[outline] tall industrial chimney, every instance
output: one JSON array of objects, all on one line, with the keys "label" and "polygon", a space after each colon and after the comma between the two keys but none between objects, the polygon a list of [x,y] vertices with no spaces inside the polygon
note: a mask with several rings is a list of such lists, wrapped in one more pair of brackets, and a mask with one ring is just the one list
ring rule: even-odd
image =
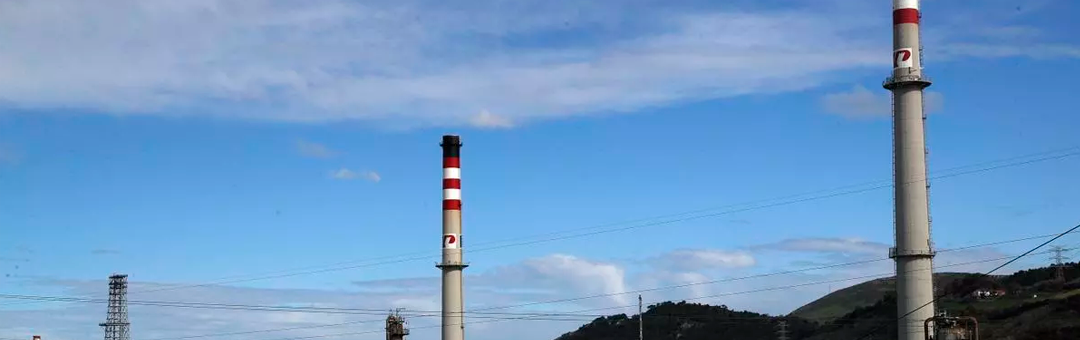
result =
[{"label": "tall industrial chimney", "polygon": [[462,145],[459,136],[453,135],[444,135],[440,144],[443,150],[443,208],[442,262],[436,266],[442,270],[442,340],[464,340],[463,289],[462,270],[467,267],[462,258],[461,209],[460,150]]},{"label": "tall industrial chimney", "polygon": [[892,92],[894,141],[895,238],[896,246],[889,251],[896,264],[897,306],[899,315],[908,315],[898,320],[898,340],[924,340],[924,330],[921,326],[925,320],[934,316],[932,262],[935,253],[930,239],[930,225],[928,195],[929,185],[927,175],[923,102],[923,90],[931,84],[930,79],[923,75],[921,61],[919,0],[893,0],[893,74],[884,81],[883,87]]}]

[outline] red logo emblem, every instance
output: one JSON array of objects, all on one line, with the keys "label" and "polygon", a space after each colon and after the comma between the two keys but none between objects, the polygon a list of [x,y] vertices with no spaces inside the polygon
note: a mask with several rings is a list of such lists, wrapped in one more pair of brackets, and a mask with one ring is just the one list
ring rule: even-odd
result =
[{"label": "red logo emblem", "polygon": [[912,61],[911,62],[912,53],[911,49],[899,49],[894,52],[894,68],[905,67],[911,67]]},{"label": "red logo emblem", "polygon": [[443,239],[443,248],[452,249],[460,248],[460,239],[461,239],[460,235],[452,234],[444,234]]}]

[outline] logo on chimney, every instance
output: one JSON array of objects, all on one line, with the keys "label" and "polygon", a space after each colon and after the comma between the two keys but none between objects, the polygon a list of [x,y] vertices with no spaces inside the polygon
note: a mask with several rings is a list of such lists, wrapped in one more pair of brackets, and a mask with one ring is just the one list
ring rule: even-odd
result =
[{"label": "logo on chimney", "polygon": [[894,51],[893,58],[894,63],[893,64],[894,68],[908,68],[913,67],[912,50],[911,48],[902,48]]},{"label": "logo on chimney", "polygon": [[460,248],[460,236],[456,234],[444,234],[443,239],[443,249],[456,249]]}]

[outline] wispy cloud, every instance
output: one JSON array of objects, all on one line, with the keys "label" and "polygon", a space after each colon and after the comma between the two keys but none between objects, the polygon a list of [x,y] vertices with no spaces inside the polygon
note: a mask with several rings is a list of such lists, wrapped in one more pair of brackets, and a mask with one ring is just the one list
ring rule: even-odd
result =
[{"label": "wispy cloud", "polygon": [[[210,0],[172,1],[111,0],[91,3],[78,0],[0,1],[0,43],[7,51],[0,58],[0,78],[12,80],[0,83],[0,103],[26,109],[79,108],[116,114],[206,115],[299,122],[354,120],[406,122],[424,125],[518,126],[533,120],[616,112],[630,112],[648,107],[694,100],[805,89],[845,78],[836,72],[887,67],[889,61],[880,54],[889,47],[887,10],[846,0],[777,9],[746,1],[723,5],[694,1],[571,2],[523,1],[510,4],[488,0],[453,5],[416,1],[349,1]],[[1021,37],[988,45],[950,30],[927,33],[945,53],[938,61],[976,56],[993,57],[1018,54],[1076,57],[1075,49],[1011,27]]]},{"label": "wispy cloud", "polygon": [[[860,85],[856,85],[849,91],[825,94],[821,99],[821,104],[824,111],[855,119],[871,119],[891,116],[890,97],[889,92],[883,89],[872,91]],[[943,108],[944,97],[941,93],[927,90],[924,94],[924,108],[927,114],[939,111]]]},{"label": "wispy cloud", "polygon": [[484,110],[471,118],[470,122],[474,127],[487,128],[510,128],[514,127],[513,122],[505,116],[495,115],[486,110]]},{"label": "wispy cloud", "polygon": [[381,181],[381,175],[374,171],[354,171],[347,168],[340,168],[340,169],[330,172],[330,177],[334,179],[341,180],[347,180],[362,179],[373,182],[377,182]]},{"label": "wispy cloud", "polygon": [[95,249],[90,252],[93,255],[113,255],[120,254],[121,252],[117,250],[107,249]]},{"label": "wispy cloud", "polygon": [[856,238],[800,238],[796,239],[788,239],[775,243],[752,247],[756,249],[769,249],[799,252],[845,253],[856,253],[865,254],[884,255],[889,246],[878,242],[868,241]]},{"label": "wispy cloud", "polygon": [[[644,293],[646,302],[684,299],[776,314],[785,313],[828,292],[868,280],[864,278],[823,285],[813,283],[892,272],[892,261],[886,261],[754,279],[730,280],[731,276],[614,262],[566,254],[549,254],[466,274],[466,309],[528,304],[524,307],[497,310],[508,312],[566,311],[602,307],[619,307],[596,312],[601,313],[632,312],[634,294],[618,294],[626,291],[673,286],[678,288],[650,290]],[[438,312],[441,279],[433,275],[426,277],[361,280],[354,283],[355,289],[275,289],[210,285],[166,290],[172,284],[131,281],[129,293],[132,299],[155,301],[183,301],[257,305],[306,306],[364,310],[388,310],[404,306],[413,330],[410,339],[435,340],[438,336]],[[371,332],[349,336],[356,339],[380,339],[385,313],[373,312],[368,315],[294,313],[178,308],[140,305],[129,307],[133,316],[137,315],[143,338],[165,338],[289,328],[272,334],[275,339],[346,333]],[[72,339],[98,330],[101,313],[99,304],[53,304],[41,303],[14,310],[0,310],[0,332],[13,332],[27,327],[59,339]],[[490,324],[466,324],[467,330],[478,340],[506,339],[510,333],[516,339],[537,340],[555,338],[558,334],[574,329],[584,322],[501,321]],[[76,280],[32,278],[20,282],[64,296],[92,296],[102,294],[106,287],[106,280]],[[943,266],[1004,256],[1000,251],[987,248],[941,253],[935,263]],[[796,243],[795,249],[831,250],[836,248],[826,242]],[[949,267],[947,271],[969,271],[982,270],[1001,262],[990,262],[976,265]],[[565,301],[553,304],[541,303],[560,299]],[[632,272],[634,267],[644,267],[645,271]],[[236,339],[258,339],[240,336]],[[665,257],[660,253],[650,258]]]},{"label": "wispy cloud", "polygon": [[297,152],[301,155],[314,158],[330,158],[339,154],[339,152],[331,149],[322,144],[300,139],[296,141],[295,146]]},{"label": "wispy cloud", "polygon": [[[480,284],[505,288],[513,287],[517,289],[525,288],[540,289],[556,295],[561,291],[574,291],[588,294],[609,294],[623,292],[629,290],[625,270],[621,265],[614,263],[592,260],[566,254],[552,254],[546,256],[530,259],[518,264],[499,267],[483,275]],[[607,304],[613,303],[624,304],[629,302],[628,297],[624,295],[614,295],[607,298],[583,302],[587,304]]]},{"label": "wispy cloud", "polygon": [[751,254],[741,251],[729,251],[713,249],[679,249],[648,260],[652,265],[670,270],[687,271],[700,271],[714,269],[729,268],[741,268],[755,266],[756,260]]},{"label": "wispy cloud", "polygon": [[943,53],[959,56],[982,58],[988,59],[992,58],[1013,57],[1028,57],[1038,59],[1080,58],[1080,47],[1072,45],[1058,44],[1045,44],[1035,43],[1020,45],[1001,45],[974,43],[957,43],[955,44],[947,45]]}]

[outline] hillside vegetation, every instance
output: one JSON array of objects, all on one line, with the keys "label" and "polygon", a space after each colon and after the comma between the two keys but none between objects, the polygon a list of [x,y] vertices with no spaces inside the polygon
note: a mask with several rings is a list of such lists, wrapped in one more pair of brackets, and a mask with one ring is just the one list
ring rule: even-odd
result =
[{"label": "hillside vegetation", "polygon": [[[644,314],[644,334],[647,339],[681,339],[685,340],[702,339],[774,339],[776,331],[775,317],[747,311],[734,311],[725,306],[714,306],[684,302],[667,302],[650,306]],[[628,316],[624,314],[610,316],[598,318],[574,331],[560,336],[556,340],[615,340],[638,339],[638,316]],[[799,319],[789,322],[789,330],[796,339],[810,336],[817,327],[811,321]]]},{"label": "hillside vegetation", "polygon": [[[895,291],[895,285],[892,278],[883,278],[865,282],[840,290],[835,291],[803,306],[795,310],[788,315],[822,323],[826,323],[841,317],[855,309],[874,305],[886,295]],[[961,273],[939,273],[934,275],[935,282],[938,286],[951,284],[955,280],[969,274]]]},{"label": "hillside vegetation", "polygon": [[[776,340],[777,323],[782,319],[787,321],[791,339],[800,340],[856,339],[873,332],[871,339],[896,338],[896,293],[891,279],[870,281],[834,292],[800,308],[786,317],[773,316],[747,311],[735,311],[727,307],[681,302],[667,302],[651,306],[644,314],[646,339],[679,340],[730,339],[759,340]],[[939,310],[955,316],[975,316],[980,323],[981,340],[1073,340],[1080,339],[1080,281],[1054,282],[1054,268],[1038,268],[1018,272],[1007,276],[986,276],[978,274],[946,273],[935,275],[938,294],[943,296],[937,305]],[[638,316],[620,314],[597,319],[561,336],[557,340],[619,340],[637,338]],[[972,293],[977,290],[1002,290],[1005,296],[977,299]],[[1074,263],[1067,266],[1067,278],[1080,277],[1080,265]]]}]

